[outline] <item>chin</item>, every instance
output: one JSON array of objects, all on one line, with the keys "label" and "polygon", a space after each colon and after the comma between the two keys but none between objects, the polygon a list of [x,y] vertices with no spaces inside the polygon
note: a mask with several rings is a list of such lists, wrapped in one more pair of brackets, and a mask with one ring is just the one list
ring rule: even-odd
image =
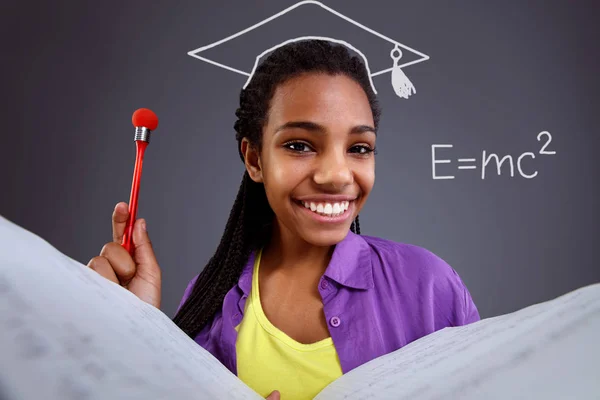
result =
[{"label": "chin", "polygon": [[298,232],[301,237],[307,242],[315,246],[323,247],[327,247],[335,245],[343,241],[350,231],[349,227],[343,227],[332,229],[312,229],[308,231],[302,232]]}]

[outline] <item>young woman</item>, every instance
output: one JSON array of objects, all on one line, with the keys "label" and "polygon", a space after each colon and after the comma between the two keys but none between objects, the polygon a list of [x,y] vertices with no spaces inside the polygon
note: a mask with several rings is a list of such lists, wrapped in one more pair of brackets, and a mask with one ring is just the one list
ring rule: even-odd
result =
[{"label": "young woman", "polygon": [[[380,111],[362,60],[349,54],[346,48],[322,40],[291,43],[274,51],[257,69],[248,87],[242,91],[235,127],[239,153],[246,169],[218,249],[200,274],[190,281],[173,321],[258,393],[269,398],[309,399],[345,372],[442,328],[467,324],[479,320],[478,310],[458,274],[440,258],[421,247],[360,235],[358,216],[373,188],[375,173],[375,149]],[[127,216],[127,205],[119,202],[113,214],[113,242],[104,246],[100,255],[90,261],[89,266],[106,277],[122,285],[148,303],[160,308],[161,275],[143,219],[136,220],[134,236],[135,252],[133,259],[120,245]]]}]

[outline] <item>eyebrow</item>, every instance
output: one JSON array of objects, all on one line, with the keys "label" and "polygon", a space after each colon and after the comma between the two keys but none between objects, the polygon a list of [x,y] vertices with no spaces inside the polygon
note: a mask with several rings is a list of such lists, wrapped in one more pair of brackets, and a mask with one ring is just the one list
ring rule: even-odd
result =
[{"label": "eyebrow", "polygon": [[[327,130],[325,127],[319,124],[313,122],[307,121],[290,121],[278,127],[274,132],[277,133],[284,130],[291,129],[301,129],[317,133],[323,133]],[[352,128],[350,132],[352,134],[361,134],[367,132],[371,132],[377,135],[377,133],[374,127],[367,125],[357,125]]]}]

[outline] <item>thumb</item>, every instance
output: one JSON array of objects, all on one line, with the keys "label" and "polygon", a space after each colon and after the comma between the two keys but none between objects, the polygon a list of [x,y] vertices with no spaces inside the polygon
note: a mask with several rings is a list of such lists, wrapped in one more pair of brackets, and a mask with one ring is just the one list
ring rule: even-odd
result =
[{"label": "thumb", "polygon": [[280,393],[276,390],[275,390],[265,399],[268,400],[280,400]]},{"label": "thumb", "polygon": [[147,272],[153,275],[157,272],[159,268],[150,238],[147,231],[145,219],[137,219],[134,225],[133,233],[134,255],[134,259],[138,269],[137,273],[143,273]]}]

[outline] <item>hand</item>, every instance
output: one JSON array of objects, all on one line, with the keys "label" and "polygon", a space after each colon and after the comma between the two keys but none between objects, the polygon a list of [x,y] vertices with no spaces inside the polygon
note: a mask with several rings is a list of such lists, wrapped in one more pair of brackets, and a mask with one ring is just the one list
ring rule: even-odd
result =
[{"label": "hand", "polygon": [[280,393],[276,390],[275,390],[265,399],[268,400],[280,400]]},{"label": "hand", "polygon": [[155,256],[152,245],[145,227],[145,219],[137,219],[134,224],[133,235],[134,254],[133,259],[126,249],[121,245],[129,212],[127,203],[121,202],[116,205],[112,217],[112,223],[113,241],[105,244],[99,255],[89,261],[88,266],[102,276],[124,287],[141,299],[157,308],[160,308],[161,296],[161,271]]}]

